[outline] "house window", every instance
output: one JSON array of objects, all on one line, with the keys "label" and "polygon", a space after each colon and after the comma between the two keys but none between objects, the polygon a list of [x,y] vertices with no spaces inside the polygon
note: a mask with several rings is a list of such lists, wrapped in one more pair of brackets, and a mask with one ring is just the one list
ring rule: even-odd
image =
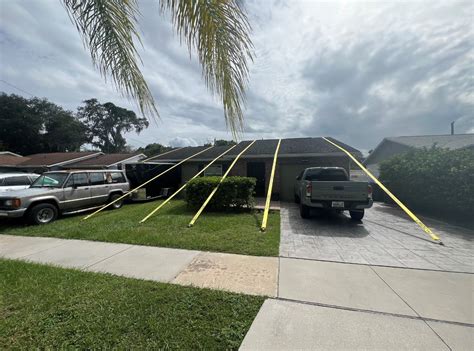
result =
[{"label": "house window", "polygon": [[222,165],[218,164],[220,165],[212,165],[205,170],[204,172],[204,176],[222,176]]}]

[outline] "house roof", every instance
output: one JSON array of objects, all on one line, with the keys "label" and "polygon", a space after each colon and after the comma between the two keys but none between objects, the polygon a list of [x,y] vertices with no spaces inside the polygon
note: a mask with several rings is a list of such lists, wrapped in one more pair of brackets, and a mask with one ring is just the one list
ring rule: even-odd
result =
[{"label": "house roof", "polygon": [[373,163],[383,147],[387,142],[391,142],[410,147],[417,148],[430,148],[434,146],[442,148],[453,149],[459,149],[463,148],[474,147],[474,134],[455,134],[453,135],[435,135],[413,136],[408,136],[390,137],[384,138],[370,154],[363,163],[367,165]]},{"label": "house roof", "polygon": [[17,154],[10,151],[0,151],[0,155],[8,155],[18,157],[22,157],[22,155]]},{"label": "house roof", "polygon": [[[334,154],[341,154],[340,150],[320,137],[314,138],[293,138],[283,139],[280,146],[279,157],[289,157]],[[261,157],[272,157],[279,139],[267,139],[265,140],[257,140],[246,152],[242,157],[244,158]],[[203,146],[197,147],[189,147],[183,148],[161,155],[154,156],[146,161],[182,160],[208,148]],[[232,146],[217,146],[196,156],[194,160],[206,160],[215,158],[230,148]],[[225,155],[230,158],[234,157],[252,142],[247,140],[241,142]],[[357,156],[361,156],[360,151],[333,138],[328,138]]]},{"label": "house roof", "polygon": [[28,158],[24,157],[13,156],[9,154],[2,154],[4,153],[0,154],[0,165],[3,166],[14,166],[27,160],[27,159]]},{"label": "house roof", "polygon": [[41,167],[59,165],[68,163],[72,163],[79,160],[92,157],[95,155],[99,155],[103,153],[92,150],[91,152],[69,152],[47,153],[43,153],[30,155],[26,156],[26,160],[16,165],[19,166],[39,166]]},{"label": "house roof", "polygon": [[144,157],[146,156],[141,153],[114,153],[112,154],[101,154],[97,156],[85,159],[68,165],[68,167],[78,168],[85,167],[106,167],[114,165],[135,157],[140,155]]},{"label": "house roof", "polygon": [[427,147],[428,149],[434,145],[441,148],[456,149],[467,147],[474,145],[474,134],[456,134],[452,135],[436,135],[414,136],[410,136],[390,137],[385,139],[408,146],[419,148]]}]

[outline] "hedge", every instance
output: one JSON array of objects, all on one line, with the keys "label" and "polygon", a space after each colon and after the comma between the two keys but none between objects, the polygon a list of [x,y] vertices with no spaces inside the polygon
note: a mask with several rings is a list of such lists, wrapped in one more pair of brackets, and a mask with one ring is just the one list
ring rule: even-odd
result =
[{"label": "hedge", "polygon": [[[255,178],[242,177],[232,176],[225,179],[219,187],[217,191],[208,205],[210,209],[221,210],[232,208],[241,208],[244,206],[253,207],[254,200],[253,197],[256,180]],[[186,194],[185,198],[189,206],[199,208],[204,202],[212,191],[218,184],[222,177],[211,176],[209,177],[199,177],[190,181],[186,189]]]},{"label": "hedge", "polygon": [[380,166],[380,178],[399,199],[415,210],[419,210],[425,213],[457,218],[472,216],[474,205],[474,150],[468,149],[451,150],[436,148],[429,149],[415,149],[382,162]]}]

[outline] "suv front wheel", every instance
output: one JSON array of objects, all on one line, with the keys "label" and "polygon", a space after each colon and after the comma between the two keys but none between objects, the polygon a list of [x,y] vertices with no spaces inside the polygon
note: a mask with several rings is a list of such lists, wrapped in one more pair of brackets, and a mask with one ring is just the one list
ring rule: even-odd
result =
[{"label": "suv front wheel", "polygon": [[47,203],[44,203],[35,205],[29,210],[28,215],[28,219],[30,223],[35,224],[47,224],[54,221],[58,215],[58,209],[54,205]]}]

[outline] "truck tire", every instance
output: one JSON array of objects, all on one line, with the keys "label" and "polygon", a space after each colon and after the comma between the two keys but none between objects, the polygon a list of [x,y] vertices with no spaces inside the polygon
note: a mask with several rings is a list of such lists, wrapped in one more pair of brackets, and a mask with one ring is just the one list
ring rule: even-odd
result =
[{"label": "truck tire", "polygon": [[300,216],[305,219],[310,217],[310,208],[307,206],[303,204],[300,204]]},{"label": "truck tire", "polygon": [[57,218],[58,214],[58,210],[56,206],[52,204],[48,203],[42,203],[35,205],[29,210],[27,215],[28,221],[32,224],[40,225],[41,224],[47,224],[53,222]]},{"label": "truck tire", "polygon": [[[120,209],[123,205],[123,200],[125,199],[121,199],[110,206],[110,209]],[[118,199],[118,198],[122,196],[122,194],[114,193],[116,194],[112,194],[109,199],[109,203],[114,201]]]},{"label": "truck tire", "polygon": [[362,220],[362,217],[363,219],[365,213],[364,210],[359,210],[355,211],[350,211],[350,213],[351,219],[356,220]]}]

